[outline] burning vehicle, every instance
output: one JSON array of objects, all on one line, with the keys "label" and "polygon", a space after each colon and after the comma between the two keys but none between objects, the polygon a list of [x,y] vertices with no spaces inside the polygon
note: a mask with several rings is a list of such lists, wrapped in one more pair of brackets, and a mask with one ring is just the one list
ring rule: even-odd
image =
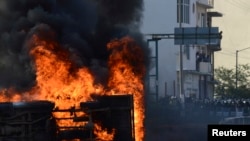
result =
[{"label": "burning vehicle", "polygon": [[[0,130],[1,140],[14,141],[42,141],[46,140],[51,141],[76,140],[76,139],[83,140],[105,140],[134,141],[135,139],[134,129],[133,100],[133,95],[117,95],[113,96],[98,96],[95,101],[81,102],[80,105],[81,109],[76,109],[74,106],[69,109],[60,109],[54,108],[54,103],[49,101],[40,101],[18,102],[4,102],[0,103],[0,117],[1,121],[0,123],[1,127]],[[63,121],[71,120],[73,124],[68,126],[59,126],[55,121]],[[69,113],[73,116],[55,118],[52,113],[59,113]],[[77,113],[82,113],[83,115],[77,117]],[[101,131],[104,126],[106,131]],[[98,134],[103,134],[101,135],[98,138]]]},{"label": "burning vehicle", "polygon": [[122,141],[122,139],[128,140],[144,141],[144,120],[145,116],[144,101],[145,86],[144,81],[149,60],[149,50],[138,29],[143,5],[142,0],[117,1],[113,0],[102,1],[92,0],[24,0],[1,0],[0,5],[1,14],[0,19],[0,51],[0,78],[0,140],[8,141],[33,140],[31,141],[49,140],[53,141],[57,140],[68,141],[75,140]]}]

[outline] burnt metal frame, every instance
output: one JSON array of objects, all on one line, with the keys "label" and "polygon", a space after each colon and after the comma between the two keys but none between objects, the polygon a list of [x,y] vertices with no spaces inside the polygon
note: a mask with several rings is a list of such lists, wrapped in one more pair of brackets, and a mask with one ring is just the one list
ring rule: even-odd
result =
[{"label": "burnt metal frame", "polygon": [[[150,75],[148,72],[147,77],[147,81],[148,79],[147,86],[148,84],[147,88],[149,88],[148,93],[149,91],[149,95],[155,95],[156,101],[157,102],[159,98],[159,94],[158,79],[159,78],[158,71],[158,41],[162,39],[183,39],[183,40],[187,38],[190,39],[209,39],[210,42],[210,39],[214,39],[214,38],[218,39],[222,39],[222,32],[221,32],[217,34],[212,33],[206,34],[196,34],[198,33],[192,34],[188,34],[188,35],[184,37],[183,34],[177,34],[173,33],[167,34],[162,33],[154,34],[145,34],[143,35],[147,37],[150,36],[152,37],[149,39],[147,39],[147,44],[149,48],[149,42],[155,42],[155,56],[151,56],[150,59],[150,61],[153,57],[155,59],[156,69],[156,70],[155,74]],[[151,77],[155,77],[157,82],[156,87],[155,93],[151,93],[150,86],[150,79]],[[208,46],[210,45],[209,43]]]}]

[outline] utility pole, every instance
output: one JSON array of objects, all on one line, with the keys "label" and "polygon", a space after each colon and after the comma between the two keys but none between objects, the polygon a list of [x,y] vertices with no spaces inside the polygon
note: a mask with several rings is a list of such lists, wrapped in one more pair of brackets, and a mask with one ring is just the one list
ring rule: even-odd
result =
[{"label": "utility pole", "polygon": [[[183,54],[183,48],[181,44],[180,47],[180,53],[179,51],[180,55],[180,69],[179,73],[180,89],[180,96],[183,108],[185,107],[185,98],[183,84],[183,56],[182,52]],[[180,29],[182,26],[182,12],[181,14],[182,9],[181,11],[182,5],[181,0],[177,0],[179,4],[178,8],[179,24]]]},{"label": "utility pole", "polygon": [[241,51],[249,49],[250,47],[246,47],[248,48],[244,48],[240,50],[236,50],[236,72],[235,70],[236,74],[236,77],[235,80],[236,78],[235,83],[235,87],[237,91],[238,87],[238,53]]},{"label": "utility pole", "polygon": [[236,91],[238,88],[238,52],[240,51],[236,50],[236,74],[235,85]]}]

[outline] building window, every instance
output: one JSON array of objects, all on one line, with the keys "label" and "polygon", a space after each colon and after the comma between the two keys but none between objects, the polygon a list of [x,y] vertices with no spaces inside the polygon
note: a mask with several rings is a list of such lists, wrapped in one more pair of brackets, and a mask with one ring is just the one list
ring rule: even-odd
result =
[{"label": "building window", "polygon": [[189,45],[185,45],[184,48],[184,53],[185,53],[188,60],[190,59],[190,46]]},{"label": "building window", "polygon": [[194,14],[195,12],[195,4],[193,2],[192,10]]},{"label": "building window", "polygon": [[201,27],[206,27],[206,17],[204,13],[201,13]]},{"label": "building window", "polygon": [[177,0],[177,23],[181,22],[182,23],[187,23],[187,25],[190,21],[190,0]]}]

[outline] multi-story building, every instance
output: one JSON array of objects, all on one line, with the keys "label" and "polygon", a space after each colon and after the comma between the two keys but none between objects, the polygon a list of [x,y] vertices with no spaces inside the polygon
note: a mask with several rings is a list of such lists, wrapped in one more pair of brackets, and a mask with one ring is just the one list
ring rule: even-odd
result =
[{"label": "multi-story building", "polygon": [[178,98],[187,97],[193,97],[198,99],[213,98],[215,81],[214,80],[214,52],[221,50],[220,43],[216,44],[194,44],[176,45],[174,39],[175,28],[195,27],[212,27],[212,17],[220,17],[223,15],[218,12],[212,11],[214,4],[214,0],[144,0],[144,13],[141,31],[146,35],[146,39],[151,50],[151,68],[148,74],[148,92],[150,100],[156,100],[166,96],[173,96]]}]

